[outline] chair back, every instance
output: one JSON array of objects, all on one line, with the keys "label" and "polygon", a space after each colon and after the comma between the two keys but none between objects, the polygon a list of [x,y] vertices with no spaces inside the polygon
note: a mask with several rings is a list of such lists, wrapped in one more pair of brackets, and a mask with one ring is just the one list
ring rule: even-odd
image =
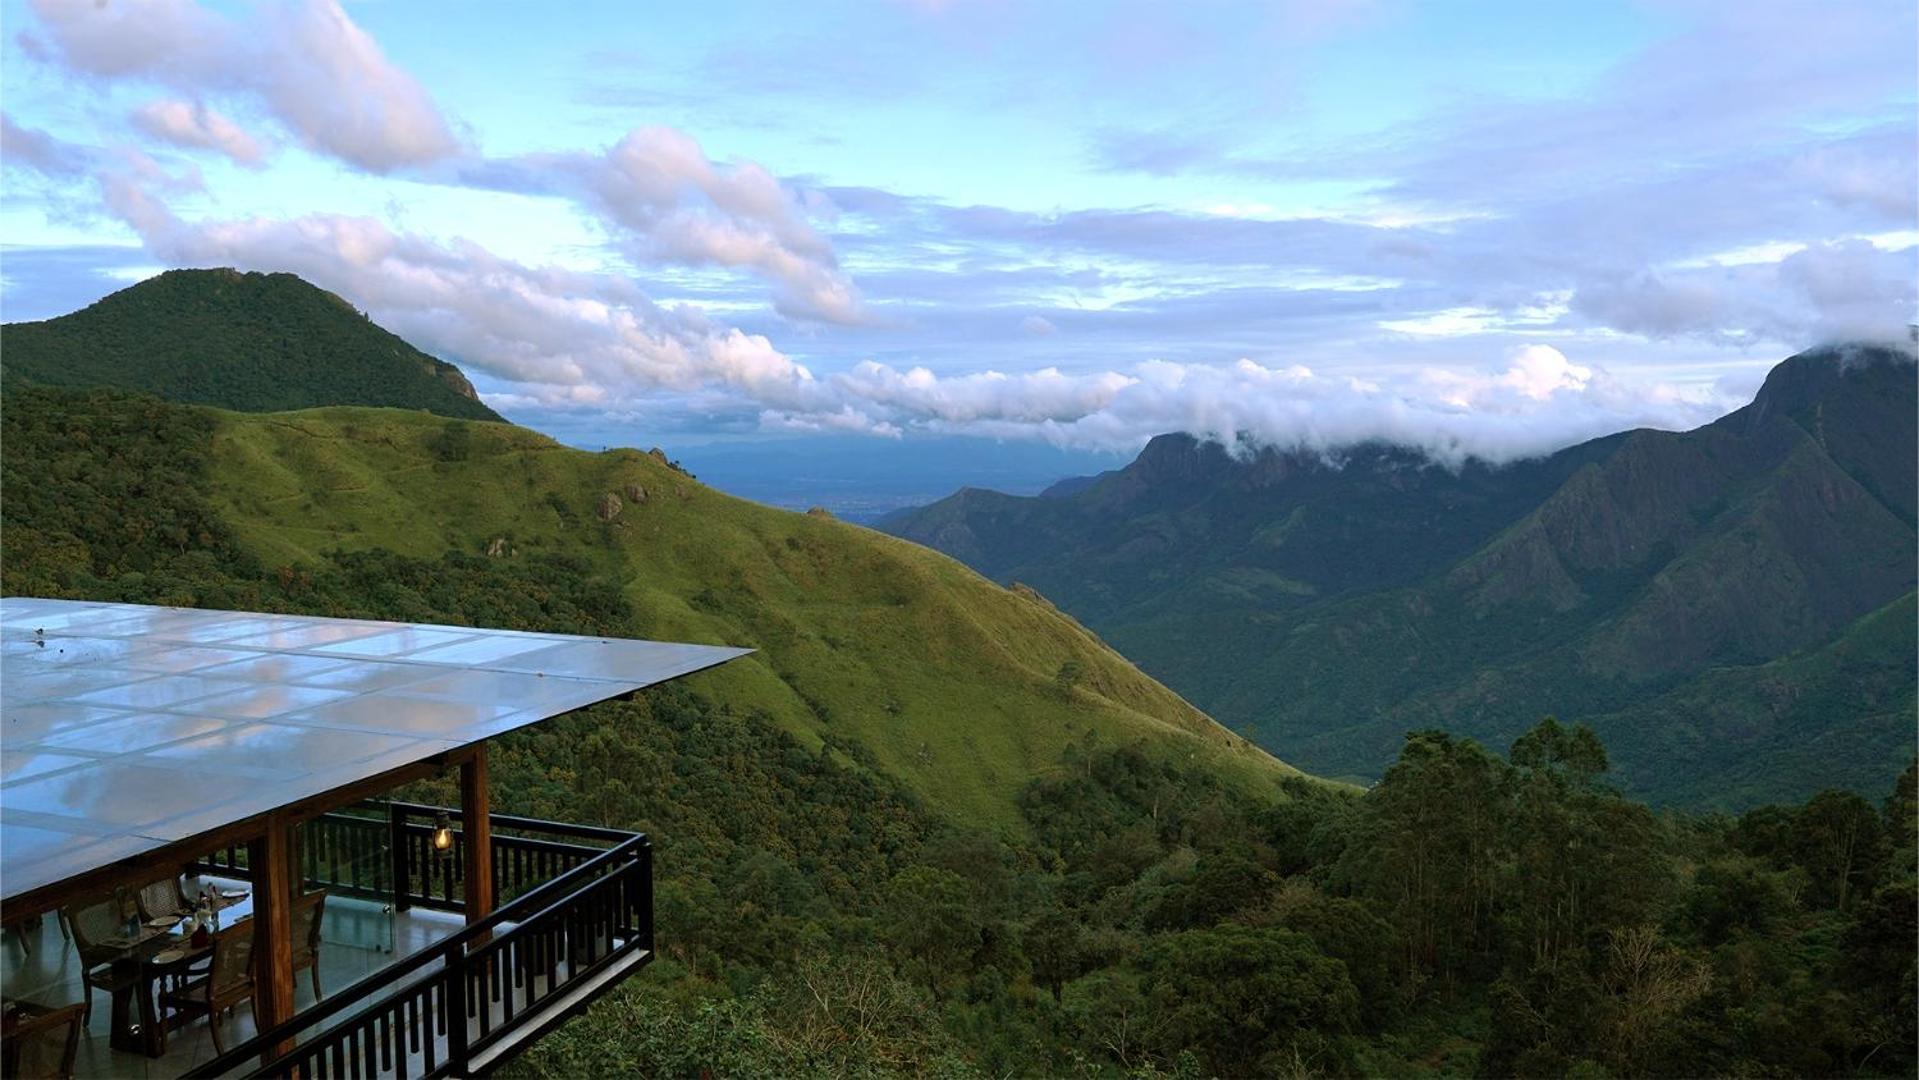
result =
[{"label": "chair back", "polygon": [[219,999],[251,986],[254,939],[254,923],[247,919],[213,935],[208,987],[209,999]]},{"label": "chair back", "polygon": [[102,943],[121,933],[123,920],[116,900],[109,898],[95,903],[76,905],[63,909],[62,916],[66,921],[83,964],[91,968],[118,958],[124,950]]},{"label": "chair back", "polygon": [[0,1069],[9,1077],[32,1078],[70,1078],[73,1074],[84,1006],[78,1003],[23,1018],[7,1037],[4,1054],[0,1054]]},{"label": "chair back", "polygon": [[293,966],[298,969],[312,962],[319,946],[323,913],[327,892],[322,890],[301,897],[293,902],[290,909],[291,936],[293,952]]},{"label": "chair back", "polygon": [[142,918],[151,919],[174,916],[185,916],[191,909],[178,876],[170,876],[143,886],[136,895]]}]

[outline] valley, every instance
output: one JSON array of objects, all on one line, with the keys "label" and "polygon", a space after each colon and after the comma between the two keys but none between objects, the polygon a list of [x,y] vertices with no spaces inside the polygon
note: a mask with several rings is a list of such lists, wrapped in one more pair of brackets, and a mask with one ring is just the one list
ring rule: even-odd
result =
[{"label": "valley", "polygon": [[[1883,784],[1910,742],[1912,626],[1889,612],[1910,609],[1914,577],[1915,366],[1894,349],[1860,348],[1811,351],[1781,362],[1751,405],[1692,433],[1632,431],[1498,467],[1471,460],[1456,471],[1395,448],[1363,445],[1333,457],[1265,449],[1241,461],[1186,436],[1159,437],[1130,465],[1064,495],[1018,498],[975,489],[883,520],[882,528],[958,556],[996,580],[1025,582],[1079,617],[1146,669],[1249,738],[1321,775],[1376,778],[1407,731],[1433,726],[1498,742],[1548,715],[1592,724],[1613,749],[1627,790],[1663,803],[1738,809],[1773,798],[1799,798],[1827,784]],[[1706,702],[1732,696],[1752,718],[1737,724]]]}]

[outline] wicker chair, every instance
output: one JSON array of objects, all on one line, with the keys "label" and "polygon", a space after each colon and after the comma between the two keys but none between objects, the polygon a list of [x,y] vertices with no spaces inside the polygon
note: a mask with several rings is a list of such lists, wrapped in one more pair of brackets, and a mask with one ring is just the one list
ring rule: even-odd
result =
[{"label": "wicker chair", "polygon": [[137,893],[137,903],[143,920],[153,920],[165,917],[184,918],[193,912],[193,904],[188,900],[179,876],[170,876],[143,886]]},{"label": "wicker chair", "polygon": [[85,1005],[76,1003],[53,1010],[22,1003],[20,1016],[7,1031],[0,1049],[0,1073],[10,1078],[57,1078],[64,1080],[73,1076]]},{"label": "wicker chair", "polygon": [[225,1048],[221,1033],[221,1022],[234,1007],[252,998],[254,991],[253,965],[254,923],[247,919],[213,935],[211,956],[205,974],[188,982],[181,988],[164,992],[159,999],[163,1007],[190,1014],[208,1016],[216,1054],[224,1054]]},{"label": "wicker chair", "polygon": [[124,973],[116,972],[113,964],[127,955],[125,946],[106,943],[122,933],[124,921],[118,899],[114,898],[91,904],[62,908],[61,917],[69,932],[81,961],[84,989],[82,1024],[90,1027],[92,991],[98,989],[112,993],[125,979]]},{"label": "wicker chair", "polygon": [[310,970],[314,997],[316,1001],[322,996],[318,955],[321,943],[321,925],[327,893],[323,890],[299,898],[292,903],[290,910],[292,949],[292,970],[296,975],[303,967]]}]

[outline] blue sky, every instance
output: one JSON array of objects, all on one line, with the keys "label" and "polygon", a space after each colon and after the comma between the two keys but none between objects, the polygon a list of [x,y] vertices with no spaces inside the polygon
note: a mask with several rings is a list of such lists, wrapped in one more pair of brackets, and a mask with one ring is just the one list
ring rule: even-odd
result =
[{"label": "blue sky", "polygon": [[1741,403],[1780,356],[1827,339],[1903,337],[1919,282],[1911,3],[1416,3],[1385,0],[1083,4],[966,0],[840,4],[527,4],[6,0],[0,296],[8,320],[59,314],[162,267],[218,265],[298,272],[468,371],[506,415],[586,445],[862,434],[876,440],[963,435],[1123,450],[1162,430],[1324,447],[1382,436],[1456,456],[1514,457],[1636,424],[1691,426]]}]

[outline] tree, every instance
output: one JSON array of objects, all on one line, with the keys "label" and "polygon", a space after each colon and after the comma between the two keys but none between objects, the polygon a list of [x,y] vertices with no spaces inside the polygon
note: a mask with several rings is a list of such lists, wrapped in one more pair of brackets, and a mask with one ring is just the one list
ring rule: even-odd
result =
[{"label": "tree", "polygon": [[971,901],[971,891],[964,879],[950,871],[916,864],[895,875],[886,887],[880,922],[880,934],[889,945],[919,961],[936,983],[944,974],[959,972],[981,945],[982,922]]},{"label": "tree", "polygon": [[1160,1043],[1168,1017],[1143,994],[1138,975],[1127,968],[1112,968],[1095,972],[1066,986],[1063,1001],[1064,1011],[1081,1045],[1100,1049],[1129,1071],[1143,1065],[1151,1048]]},{"label": "tree", "polygon": [[1032,970],[1034,981],[1050,991],[1056,1002],[1061,1000],[1064,984],[1080,974],[1083,954],[1080,925],[1066,910],[1055,906],[1043,912],[1028,925],[1022,937],[1022,945]]},{"label": "tree", "polygon": [[1447,976],[1490,941],[1505,833],[1502,791],[1509,767],[1471,740],[1457,740],[1442,731],[1420,731],[1409,735],[1398,760],[1363,799],[1336,877],[1351,883],[1358,894],[1374,903],[1396,930],[1404,975],[1415,981],[1434,974]]},{"label": "tree", "polygon": [[1883,807],[1885,830],[1888,843],[1895,851],[1895,871],[1910,874],[1919,868],[1915,866],[1915,856],[1919,856],[1919,756],[1915,756],[1902,773],[1893,791],[1886,800]]},{"label": "tree", "polygon": [[1583,948],[1592,930],[1640,924],[1663,897],[1669,876],[1657,822],[1643,805],[1628,802],[1598,780],[1608,766],[1603,746],[1584,725],[1566,729],[1549,717],[1515,741],[1512,752],[1515,767],[1509,777],[1509,843],[1513,854],[1508,951],[1520,950],[1522,964],[1553,971],[1571,954]]},{"label": "tree", "polygon": [[1308,887],[1302,891],[1302,900],[1280,914],[1280,926],[1308,934],[1321,951],[1343,963],[1359,995],[1362,1011],[1369,1020],[1382,1020],[1394,1012],[1396,989],[1392,974],[1393,950],[1391,927],[1360,902],[1349,898],[1320,895]]},{"label": "tree", "polygon": [[1566,727],[1549,715],[1516,740],[1510,749],[1509,760],[1515,768],[1556,774],[1580,783],[1589,783],[1609,770],[1609,760],[1602,743],[1590,729],[1582,724]]},{"label": "tree", "polygon": [[1852,898],[1875,881],[1885,856],[1881,815],[1863,798],[1851,792],[1828,790],[1815,795],[1798,815],[1791,837],[1792,859],[1808,871],[1816,901],[1847,911]]},{"label": "tree", "polygon": [[937,1039],[932,1001],[923,988],[897,975],[882,957],[864,952],[830,957],[814,953],[803,955],[780,982],[774,1001],[772,1039],[832,1075],[854,1075],[877,1066],[890,1070],[910,1071],[927,1058]]},{"label": "tree", "polygon": [[1243,909],[1263,903],[1280,884],[1279,877],[1256,861],[1243,849],[1231,849],[1201,856],[1190,879],[1169,888],[1167,893],[1147,917],[1147,927],[1152,930],[1198,928],[1212,925]]},{"label": "tree", "polygon": [[1307,935],[1287,930],[1227,926],[1189,931],[1160,938],[1142,955],[1142,987],[1149,1002],[1164,1015],[1162,1049],[1170,1059],[1182,1048],[1192,1048],[1209,1068],[1222,1075],[1247,1075],[1264,1071],[1287,1051],[1314,1058],[1329,1052],[1328,1038],[1349,1031],[1357,1020],[1358,996],[1342,963],[1321,953]]},{"label": "tree", "polygon": [[1616,929],[1609,933],[1603,984],[1608,994],[1604,1009],[1604,1039],[1610,1061],[1618,1071],[1628,1075],[1648,1071],[1648,1056],[1657,1042],[1671,1033],[1675,1020],[1711,989],[1712,972],[1704,962],[1662,942],[1658,929],[1649,925]]}]

